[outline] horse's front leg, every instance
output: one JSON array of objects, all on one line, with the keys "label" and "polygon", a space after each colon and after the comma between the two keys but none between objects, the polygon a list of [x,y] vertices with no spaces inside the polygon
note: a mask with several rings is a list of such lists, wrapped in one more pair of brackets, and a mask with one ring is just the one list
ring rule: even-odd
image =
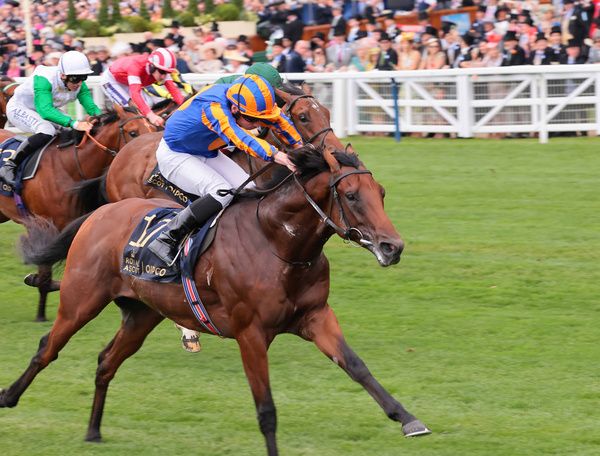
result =
[{"label": "horse's front leg", "polygon": [[299,328],[299,335],[314,342],[321,351],[344,370],[352,379],[362,385],[381,407],[390,419],[401,422],[404,435],[408,437],[429,434],[430,430],[419,420],[411,414],[392,396],[385,390],[373,376],[365,364],[352,350],[347,344],[337,320],[331,308],[327,305],[321,309],[307,315]]},{"label": "horse's front leg", "polygon": [[245,372],[254,398],[259,426],[266,442],[268,456],[277,456],[276,431],[277,423],[275,406],[272,397],[270,388],[267,351],[270,341],[266,338],[264,333],[257,328],[253,327],[249,327],[241,332],[236,337],[239,346]]}]

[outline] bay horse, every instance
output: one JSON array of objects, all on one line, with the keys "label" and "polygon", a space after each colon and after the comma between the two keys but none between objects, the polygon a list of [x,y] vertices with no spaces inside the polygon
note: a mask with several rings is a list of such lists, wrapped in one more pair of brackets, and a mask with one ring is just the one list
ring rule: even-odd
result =
[{"label": "bay horse", "polygon": [[[131,108],[125,108],[115,105],[114,110],[92,118],[95,125],[90,135],[83,136],[82,143],[59,149],[56,139],[50,144],[42,156],[35,177],[24,181],[21,196],[28,213],[20,211],[12,197],[0,195],[0,224],[10,220],[26,225],[31,214],[50,220],[59,231],[70,222],[85,213],[84,206],[76,193],[72,191],[73,186],[79,181],[99,176],[104,172],[116,155],[121,146],[144,133],[155,131],[152,127],[138,111]],[[38,274],[30,276],[26,283],[39,287],[39,300],[36,321],[46,321],[46,302],[48,292],[56,290],[58,283],[52,281],[52,272],[51,265],[40,265]],[[6,130],[0,130],[0,142],[16,134]]]},{"label": "bay horse", "polygon": [[[115,202],[129,197],[150,198],[169,198],[166,194],[146,183],[157,163],[155,153],[162,136],[162,132],[157,132],[133,141],[124,146],[111,165],[105,177],[95,179],[80,185],[80,197],[85,202],[88,212],[107,202]],[[331,150],[344,150],[344,147],[330,126],[330,111],[312,96],[304,93],[301,88],[285,83],[284,90],[276,89],[276,94],[283,106],[283,110],[292,121],[306,143],[312,143],[320,147],[327,147]],[[236,148],[229,157],[251,175],[266,164],[261,158],[254,158]],[[258,186],[269,179],[271,175],[267,172],[256,181]],[[277,142],[272,138],[267,139],[272,143]],[[106,194],[107,200],[101,198]]]},{"label": "bay horse", "polygon": [[18,86],[18,83],[13,79],[9,77],[5,76],[0,76],[0,129],[5,127],[7,121],[6,110],[6,106],[9,100],[13,95],[15,90]]},{"label": "bay horse", "polygon": [[[379,384],[362,361],[347,344],[334,314],[327,301],[330,281],[328,261],[322,247],[333,234],[356,241],[373,253],[381,266],[388,266],[399,262],[404,243],[383,209],[383,189],[355,155],[341,152],[318,151],[307,146],[289,153],[298,171],[288,175],[270,192],[249,192],[248,198],[241,198],[224,212],[213,243],[196,263],[193,274],[196,285],[212,322],[221,336],[236,339],[255,403],[259,428],[265,438],[268,456],[277,456],[276,412],[269,381],[268,348],[278,334],[291,333],[313,343],[371,395],[390,419],[400,422],[406,437],[430,434],[429,429],[410,413]],[[43,263],[67,258],[61,287],[58,314],[51,331],[41,339],[39,348],[25,371],[8,389],[0,391],[0,407],[14,407],[39,372],[58,357],[59,352],[76,332],[100,313],[112,300],[122,311],[121,325],[114,338],[99,355],[95,383],[95,392],[86,440],[97,442],[101,440],[100,426],[109,384],[121,364],[141,347],[147,335],[166,317],[185,327],[206,332],[188,306],[182,285],[141,280],[121,273],[122,253],[136,227],[150,210],[161,207],[179,207],[176,203],[164,200],[131,198],[105,206],[75,221],[43,248],[33,245],[43,234],[31,232],[21,243],[26,262]]]}]

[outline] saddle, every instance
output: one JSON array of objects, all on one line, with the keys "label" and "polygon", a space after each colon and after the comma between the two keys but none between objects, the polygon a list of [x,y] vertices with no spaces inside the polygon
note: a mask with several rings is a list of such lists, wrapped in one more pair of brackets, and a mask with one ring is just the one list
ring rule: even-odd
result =
[{"label": "saddle", "polygon": [[[44,152],[47,148],[54,140],[39,149],[24,160],[19,166],[16,173],[15,188],[3,181],[0,186],[0,194],[11,197],[18,189],[19,192],[22,185],[22,181],[32,179],[35,175]],[[26,138],[23,136],[14,136],[4,141],[0,146],[0,158],[1,166],[3,166],[7,159],[13,156],[20,145]]]},{"label": "saddle", "polygon": [[215,219],[219,216],[213,217],[203,226],[192,232],[184,243],[178,258],[171,266],[164,263],[145,247],[160,234],[170,220],[176,216],[181,209],[175,208],[158,208],[148,212],[132,233],[123,253],[121,268],[121,272],[141,280],[165,283],[173,283],[181,280],[183,271],[193,272],[193,268],[197,260],[210,246],[215,236],[217,224]]},{"label": "saddle", "polygon": [[197,196],[186,192],[181,189],[176,185],[172,183],[163,176],[160,171],[157,164],[146,181],[145,184],[149,185],[161,191],[170,197],[174,201],[184,206],[189,206],[194,200],[198,198]]},{"label": "saddle", "polygon": [[219,214],[209,220],[206,224],[189,235],[179,253],[178,260],[171,266],[165,264],[145,247],[162,232],[168,223],[181,209],[167,208],[156,208],[147,214],[133,232],[124,250],[121,267],[121,272],[143,280],[165,283],[172,283],[181,281],[188,304],[199,323],[208,331],[217,335],[221,334],[212,321],[202,302],[195,284],[193,272],[198,259],[210,246],[215,236]]}]

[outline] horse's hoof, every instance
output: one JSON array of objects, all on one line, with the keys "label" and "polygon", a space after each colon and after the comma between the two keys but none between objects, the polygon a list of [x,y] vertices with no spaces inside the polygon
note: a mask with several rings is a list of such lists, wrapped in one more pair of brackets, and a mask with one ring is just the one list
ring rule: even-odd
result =
[{"label": "horse's hoof", "polygon": [[24,283],[29,286],[37,288],[39,284],[39,281],[38,274],[32,273],[30,273],[23,279]]},{"label": "horse's hoof", "polygon": [[100,433],[92,433],[87,435],[86,436],[85,441],[90,442],[97,443],[101,443],[102,441],[102,439]]},{"label": "horse's hoof", "polygon": [[0,408],[11,408],[16,406],[18,401],[9,401],[7,397],[8,390],[4,389],[0,389]]},{"label": "horse's hoof", "polygon": [[35,322],[46,322],[49,320],[44,316],[38,316],[37,318],[36,316]]},{"label": "horse's hoof", "polygon": [[419,420],[415,420],[402,426],[402,429],[405,437],[414,437],[431,434],[431,431]]}]

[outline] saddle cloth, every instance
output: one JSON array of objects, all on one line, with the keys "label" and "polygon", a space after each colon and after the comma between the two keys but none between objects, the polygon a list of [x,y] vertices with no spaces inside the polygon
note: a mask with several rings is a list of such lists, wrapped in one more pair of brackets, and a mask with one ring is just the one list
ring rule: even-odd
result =
[{"label": "saddle cloth", "polygon": [[138,225],[133,232],[124,250],[122,259],[121,272],[142,280],[164,283],[171,283],[181,281],[182,272],[189,271],[193,275],[193,269],[199,257],[210,245],[213,239],[217,224],[212,225],[215,217],[211,218],[205,225],[190,235],[186,243],[186,251],[184,255],[181,251],[177,261],[171,266],[164,263],[145,247],[160,235],[169,221],[179,213],[181,209],[171,208],[156,208],[149,212]]},{"label": "saddle cloth", "polygon": [[[28,157],[20,164],[16,172],[15,187],[20,189],[24,180],[32,179],[35,175],[44,152],[52,142],[52,141]],[[22,136],[16,136],[7,139],[2,143],[0,145],[0,156],[1,166],[4,166],[5,162],[14,155],[19,146],[26,138]],[[0,186],[0,194],[11,197],[16,189],[12,186],[4,182],[2,182]]]}]

